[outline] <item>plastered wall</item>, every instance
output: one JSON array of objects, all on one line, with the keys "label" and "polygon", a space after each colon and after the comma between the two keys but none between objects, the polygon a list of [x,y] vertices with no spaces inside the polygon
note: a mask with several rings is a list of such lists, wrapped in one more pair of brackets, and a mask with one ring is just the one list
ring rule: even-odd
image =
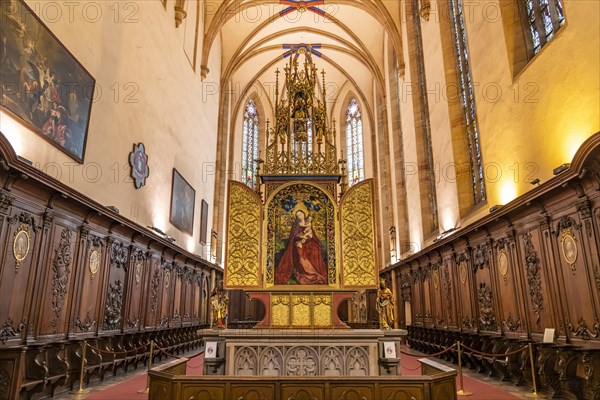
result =
[{"label": "plastered wall", "polygon": [[[96,80],[95,98],[92,107],[84,163],[79,164],[4,112],[0,113],[0,130],[9,140],[19,155],[33,162],[36,167],[104,205],[117,207],[121,214],[144,226],[155,226],[176,239],[178,245],[189,251],[206,256],[209,247],[199,244],[201,204],[203,198],[209,205],[209,230],[211,225],[216,150],[216,136],[219,93],[218,85],[201,82],[199,60],[203,31],[202,2],[187,0],[188,16],[177,29],[175,23],[174,0],[167,0],[166,7],[158,1],[117,2],[94,1],[76,2],[68,6],[62,2],[30,1],[26,2]],[[177,169],[196,191],[193,236],[181,232],[169,223],[172,176],[172,168]],[[150,177],[139,191],[129,178],[128,157],[135,143],[143,142],[149,157]],[[209,68],[218,75],[220,70],[220,38],[211,50]]]}]

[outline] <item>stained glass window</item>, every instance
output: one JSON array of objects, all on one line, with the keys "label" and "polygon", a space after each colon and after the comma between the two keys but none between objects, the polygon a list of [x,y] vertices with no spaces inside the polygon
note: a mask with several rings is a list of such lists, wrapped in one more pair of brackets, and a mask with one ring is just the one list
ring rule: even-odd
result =
[{"label": "stained glass window", "polygon": [[562,0],[525,0],[525,6],[527,15],[527,19],[531,36],[533,50],[533,54],[538,53],[541,49],[556,33],[565,22],[565,17],[563,11]]},{"label": "stained glass window", "polygon": [[458,70],[458,86],[462,111],[465,124],[470,163],[470,168],[473,191],[473,199],[475,205],[486,199],[486,192],[480,143],[480,138],[477,121],[473,86],[470,67],[467,37],[464,21],[462,0],[450,0],[451,10],[452,24]]},{"label": "stained glass window", "polygon": [[242,146],[242,165],[241,178],[242,182],[253,188],[255,183],[256,173],[256,164],[254,160],[258,158],[258,142],[259,122],[258,115],[255,103],[251,100],[247,103],[244,115]]},{"label": "stained glass window", "polygon": [[347,114],[346,140],[347,146],[348,185],[352,185],[359,182],[365,178],[364,173],[364,158],[363,143],[362,120],[359,106],[356,100],[352,99],[348,105]]}]

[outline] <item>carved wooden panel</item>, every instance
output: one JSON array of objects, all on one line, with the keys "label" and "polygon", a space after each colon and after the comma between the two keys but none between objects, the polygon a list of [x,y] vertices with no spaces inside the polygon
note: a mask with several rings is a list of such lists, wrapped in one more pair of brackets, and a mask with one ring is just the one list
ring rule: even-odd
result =
[{"label": "carved wooden panel", "polygon": [[[40,237],[42,228],[39,223],[39,218],[30,213],[13,209],[11,216],[6,218],[4,239],[2,243],[2,258],[0,268],[0,326],[2,330],[0,334],[0,343],[19,338],[24,329],[32,328],[31,321],[27,321],[26,311],[24,307],[27,298],[32,296],[27,291],[28,283],[36,274],[34,258],[37,260],[41,243]],[[15,246],[17,255],[21,254],[21,262],[15,258]],[[20,237],[24,238],[21,246],[17,242]],[[17,249],[23,246],[21,250]]]},{"label": "carved wooden panel", "polygon": [[175,267],[172,261],[162,260],[162,277],[160,298],[158,310],[158,323],[159,327],[164,327],[168,326],[172,315],[173,303],[173,295],[176,277],[175,276]]},{"label": "carved wooden panel", "polygon": [[523,332],[524,316],[522,313],[520,305],[523,303],[521,294],[517,290],[518,287],[519,261],[516,255],[514,231],[510,231],[508,235],[494,242],[492,254],[495,271],[496,280],[495,281],[499,296],[498,301],[500,318],[498,322],[502,331],[509,332]]},{"label": "carved wooden panel", "polygon": [[102,318],[102,330],[109,331],[121,330],[124,325],[124,312],[125,296],[127,284],[127,274],[129,270],[129,248],[122,241],[110,239],[107,250],[109,253],[109,273],[104,295],[104,304]]},{"label": "carved wooden panel", "polygon": [[145,297],[146,308],[145,315],[145,327],[151,327],[155,326],[158,320],[159,301],[162,285],[162,271],[160,262],[157,258],[153,258],[150,262],[149,275],[147,289],[147,293]]},{"label": "carved wooden panel", "polygon": [[[600,322],[597,317],[597,311],[594,302],[593,285],[581,285],[582,281],[592,282],[590,274],[594,260],[590,258],[590,250],[585,244],[589,242],[585,236],[584,225],[580,220],[580,213],[575,213],[562,216],[555,224],[553,239],[555,248],[558,249],[556,266],[559,278],[559,285],[564,292],[569,294],[560,299],[565,309],[564,322],[561,327],[565,329],[568,336],[577,337],[586,340],[600,337]],[[587,303],[592,307],[581,307]]]},{"label": "carved wooden panel", "polygon": [[544,267],[548,265],[541,257],[540,251],[541,245],[541,235],[539,229],[533,229],[533,230],[522,233],[519,242],[523,256],[521,267],[522,267],[526,284],[527,296],[527,302],[529,309],[531,325],[529,328],[532,332],[537,332],[542,333],[545,327],[551,326],[552,316],[549,311],[550,306],[548,302],[550,295],[548,291],[547,272]]},{"label": "carved wooden panel", "polygon": [[145,274],[147,269],[147,253],[142,249],[132,247],[131,251],[130,264],[128,275],[128,286],[129,290],[127,298],[126,310],[124,318],[124,331],[135,331],[140,329],[143,319],[141,303],[142,305],[142,300]]},{"label": "carved wooden panel", "polygon": [[51,255],[48,260],[49,265],[43,278],[45,295],[41,304],[43,308],[42,309],[40,324],[37,330],[38,334],[43,336],[47,335],[60,334],[66,332],[68,328],[65,323],[67,317],[66,312],[67,303],[72,289],[70,283],[74,273],[73,255],[77,237],[76,232],[72,229],[58,224],[54,226],[53,233],[50,241]]}]

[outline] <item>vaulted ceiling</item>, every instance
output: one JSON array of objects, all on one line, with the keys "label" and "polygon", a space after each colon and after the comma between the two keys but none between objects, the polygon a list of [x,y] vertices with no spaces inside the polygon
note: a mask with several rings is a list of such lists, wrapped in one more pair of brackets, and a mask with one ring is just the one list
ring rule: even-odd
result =
[{"label": "vaulted ceiling", "polygon": [[[220,34],[222,45],[222,73],[219,82],[233,84],[234,100],[234,114],[239,111],[241,102],[254,90],[261,91],[269,100],[262,102],[264,107],[272,107],[276,69],[282,70],[289,60],[283,56],[288,51],[283,45],[312,44],[317,52],[313,58],[318,68],[326,71],[328,101],[336,101],[343,88],[349,88],[369,110],[373,110],[373,90],[378,87],[380,93],[384,93],[384,43],[388,42],[401,56],[400,19],[400,1],[365,0],[307,1],[294,0],[280,1],[223,0],[207,3],[205,19],[205,33],[202,56],[202,66],[206,65],[216,39]],[[208,72],[207,79],[217,79]]]}]

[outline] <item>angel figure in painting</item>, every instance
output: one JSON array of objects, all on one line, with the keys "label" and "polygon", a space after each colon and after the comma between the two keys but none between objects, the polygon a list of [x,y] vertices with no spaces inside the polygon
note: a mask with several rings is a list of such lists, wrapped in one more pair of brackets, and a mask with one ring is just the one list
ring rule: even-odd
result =
[{"label": "angel figure in painting", "polygon": [[228,304],[229,300],[226,292],[223,287],[223,281],[219,280],[215,288],[211,293],[212,319],[213,327],[220,328],[222,329],[226,328],[226,321],[228,310]]},{"label": "angel figure in painting", "polygon": [[379,288],[377,292],[376,303],[376,308],[378,312],[379,318],[380,328],[386,330],[390,329],[394,324],[394,317],[393,312],[394,304],[394,300],[392,291],[388,288],[387,288],[385,280],[381,278]]},{"label": "angel figure in painting", "polygon": [[291,227],[288,244],[284,253],[275,271],[275,284],[283,284],[294,283],[305,285],[327,284],[327,266],[322,255],[322,245],[312,226],[312,217],[308,215],[308,210],[302,201],[291,211],[295,217],[295,221]]}]

